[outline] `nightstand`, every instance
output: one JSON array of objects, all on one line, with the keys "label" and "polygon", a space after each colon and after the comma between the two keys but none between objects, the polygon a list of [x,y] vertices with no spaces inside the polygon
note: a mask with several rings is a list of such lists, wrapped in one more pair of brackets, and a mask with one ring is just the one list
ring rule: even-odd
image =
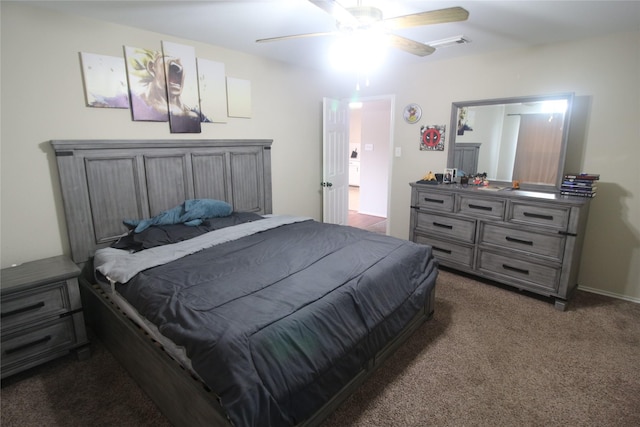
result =
[{"label": "nightstand", "polygon": [[88,358],[90,353],[83,315],[77,277],[81,271],[67,256],[58,256],[26,263],[1,270],[0,282],[1,308],[1,378],[5,377],[75,351],[80,360]]}]

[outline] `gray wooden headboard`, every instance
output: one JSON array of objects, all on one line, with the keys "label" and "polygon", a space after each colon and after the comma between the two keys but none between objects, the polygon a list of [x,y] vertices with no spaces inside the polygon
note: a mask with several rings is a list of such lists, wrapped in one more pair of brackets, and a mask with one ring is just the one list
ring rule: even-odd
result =
[{"label": "gray wooden headboard", "polygon": [[50,140],[56,156],[72,257],[75,263],[83,263],[90,259],[98,248],[107,246],[125,232],[124,219],[148,218],[180,204],[187,199],[205,198],[223,200],[231,204],[235,211],[247,211],[267,214],[272,213],[270,140]]}]

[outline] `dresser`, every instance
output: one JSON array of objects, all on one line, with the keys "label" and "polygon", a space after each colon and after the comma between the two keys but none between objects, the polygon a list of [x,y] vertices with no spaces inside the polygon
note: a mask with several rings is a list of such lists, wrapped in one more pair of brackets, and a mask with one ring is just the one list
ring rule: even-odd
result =
[{"label": "dresser", "polygon": [[75,351],[80,359],[88,357],[90,352],[85,327],[77,278],[80,273],[79,269],[68,257],[59,256],[21,264],[21,265],[4,269],[0,272],[1,308],[1,377],[3,378],[34,366]]},{"label": "dresser", "polygon": [[497,190],[490,187],[463,186],[456,184],[439,184],[435,185],[411,183],[410,239],[415,242],[431,245],[441,265],[447,267],[550,298],[554,301],[557,309],[564,310],[577,285],[577,278],[590,201],[589,198],[562,196],[558,194],[506,189]]}]

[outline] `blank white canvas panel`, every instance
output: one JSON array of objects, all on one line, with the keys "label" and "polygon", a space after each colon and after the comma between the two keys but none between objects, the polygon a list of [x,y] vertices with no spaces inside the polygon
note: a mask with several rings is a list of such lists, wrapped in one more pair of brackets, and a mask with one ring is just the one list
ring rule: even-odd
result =
[{"label": "blank white canvas panel", "polygon": [[200,104],[202,112],[208,119],[215,123],[227,123],[227,95],[225,77],[225,64],[220,62],[197,58],[197,63],[199,79]]},{"label": "blank white canvas panel", "polygon": [[242,79],[230,77],[227,77],[227,91],[228,113],[229,117],[250,118],[251,116],[251,85],[250,81]]}]

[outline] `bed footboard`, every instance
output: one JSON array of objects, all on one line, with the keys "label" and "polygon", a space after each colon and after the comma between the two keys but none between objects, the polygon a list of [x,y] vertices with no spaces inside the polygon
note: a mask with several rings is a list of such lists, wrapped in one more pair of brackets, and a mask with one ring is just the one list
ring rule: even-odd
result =
[{"label": "bed footboard", "polygon": [[112,303],[102,289],[96,288],[83,278],[80,282],[85,318],[90,328],[116,359],[128,372],[174,426],[232,426],[214,394],[201,382],[194,378],[164,351],[161,346],[130,320]]}]

